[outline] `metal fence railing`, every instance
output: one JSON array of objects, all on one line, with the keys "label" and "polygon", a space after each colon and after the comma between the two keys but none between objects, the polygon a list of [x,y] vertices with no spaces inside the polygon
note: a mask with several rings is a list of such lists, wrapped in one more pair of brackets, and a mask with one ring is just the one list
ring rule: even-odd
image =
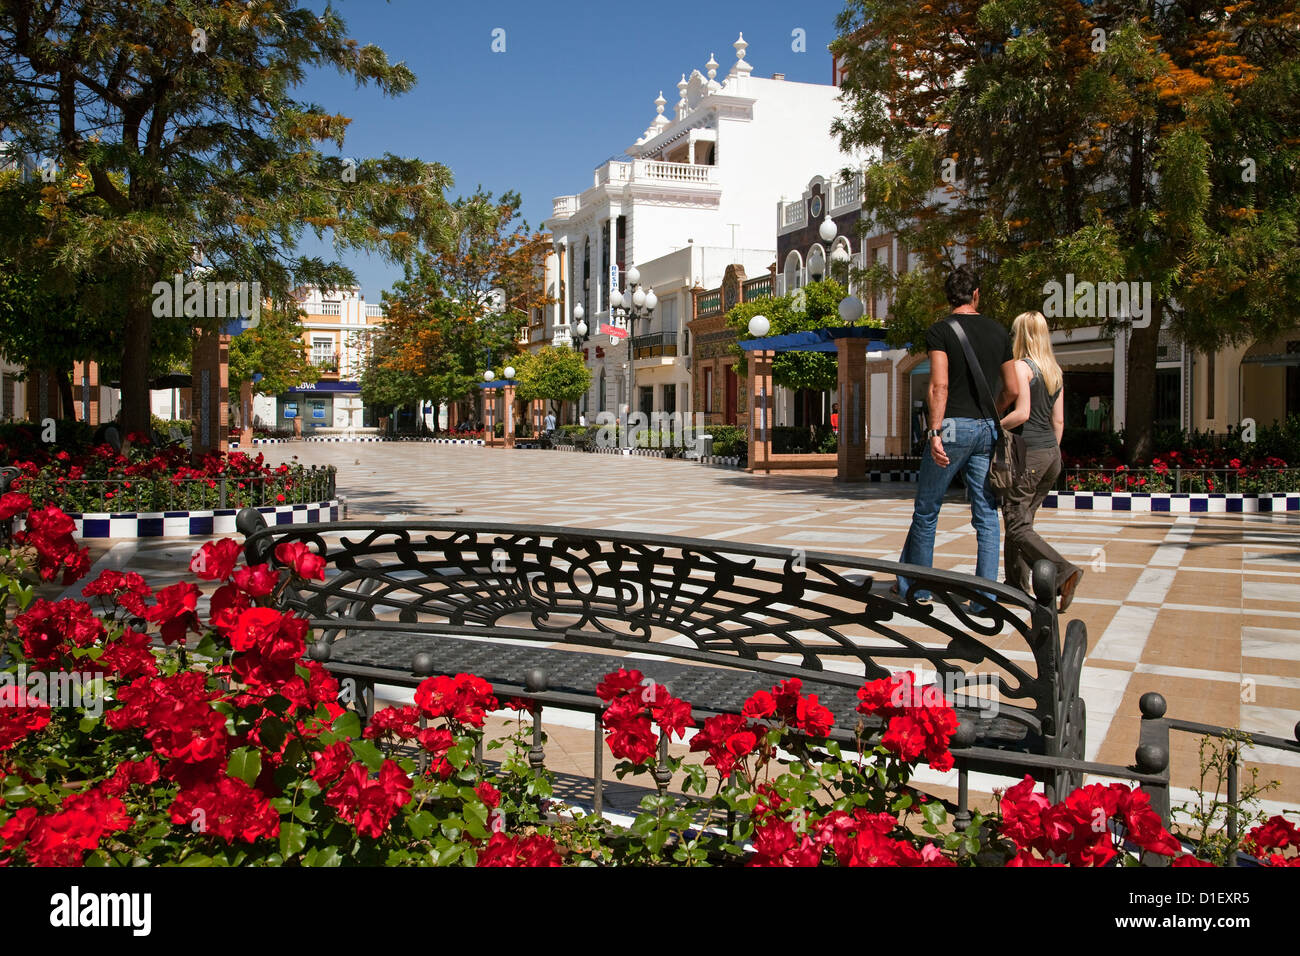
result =
[{"label": "metal fence railing", "polygon": [[1213,493],[1267,493],[1300,492],[1300,468],[1193,468],[1173,467],[1158,469],[1148,466],[1129,468],[1074,467],[1063,470],[1057,482],[1057,491],[1108,491],[1178,493],[1208,492]]}]

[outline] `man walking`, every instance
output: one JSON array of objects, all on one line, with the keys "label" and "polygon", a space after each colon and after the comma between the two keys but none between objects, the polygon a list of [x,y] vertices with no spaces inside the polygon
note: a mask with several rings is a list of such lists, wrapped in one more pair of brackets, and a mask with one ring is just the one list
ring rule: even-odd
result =
[{"label": "man walking", "polygon": [[[999,410],[1014,400],[1017,388],[1010,336],[1000,323],[979,312],[979,275],[970,265],[963,265],[952,271],[945,281],[945,293],[953,313],[930,327],[925,336],[930,362],[928,398],[929,426],[922,454],[912,521],[899,561],[931,568],[937,520],[943,499],[954,477],[960,472],[967,489],[977,541],[977,576],[997,581],[1000,544],[999,516],[988,480],[997,425],[982,408],[973,375],[984,375],[991,395],[1002,385],[997,403]],[[970,368],[952,322],[959,324],[972,348],[979,367]],[[908,598],[911,580],[900,576],[894,590],[900,597]],[[912,596],[918,603],[928,603],[932,595],[919,589]]]},{"label": "man walking", "polygon": [[555,431],[556,427],[556,418],[553,412],[548,411],[544,419],[543,429],[545,434],[549,434]]}]

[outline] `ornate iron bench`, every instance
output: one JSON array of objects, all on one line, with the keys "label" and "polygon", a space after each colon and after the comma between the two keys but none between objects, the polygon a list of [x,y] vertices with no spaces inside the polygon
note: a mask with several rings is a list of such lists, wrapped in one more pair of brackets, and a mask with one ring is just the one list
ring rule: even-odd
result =
[{"label": "ornate iron bench", "polygon": [[[1086,715],[1078,685],[1087,644],[1083,622],[1073,620],[1059,639],[1053,566],[1044,561],[1034,568],[1034,596],[969,575],[856,557],[748,544],[558,527],[533,527],[461,521],[418,523],[354,522],[269,526],[257,510],[243,509],[237,519],[248,563],[275,562],[274,549],[282,541],[304,541],[328,562],[324,582],[294,580],[281,592],[277,605],[309,617],[315,638],[308,654],[342,678],[355,680],[362,719],[370,717],[375,684],[414,687],[428,675],[472,672],[493,683],[499,697],[524,696],[543,704],[599,714],[604,706],[593,691],[605,673],[623,665],[637,668],[694,706],[697,717],[738,712],[752,693],[794,676],[837,717],[832,737],[847,743],[880,727],[855,712],[857,688],[896,669],[926,669],[925,683],[938,681],[962,718],[961,744],[982,755],[969,768],[1020,777],[1024,766],[999,763],[999,752],[1082,759]],[[933,592],[934,605],[901,602],[887,592],[899,572]],[[983,591],[997,595],[990,617],[969,616],[960,606]],[[1078,783],[1077,774],[1059,768],[1049,781],[1055,790]],[[595,780],[601,780],[599,740]]]}]

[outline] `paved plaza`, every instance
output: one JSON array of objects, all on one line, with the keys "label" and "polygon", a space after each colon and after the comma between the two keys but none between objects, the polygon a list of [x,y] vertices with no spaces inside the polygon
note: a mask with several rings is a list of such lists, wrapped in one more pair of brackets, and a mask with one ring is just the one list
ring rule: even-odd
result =
[{"label": "paved plaza", "polygon": [[[1089,648],[1081,684],[1088,711],[1087,759],[1128,766],[1137,743],[1140,694],[1156,689],[1166,696],[1170,715],[1290,738],[1300,717],[1300,515],[1123,515],[1043,510],[1036,527],[1051,544],[1089,571],[1065,620],[1080,617],[1088,628]],[[660,459],[416,443],[336,444],[293,443],[264,449],[267,460],[337,465],[339,493],[348,498],[349,518],[391,520],[476,519],[712,538],[897,560],[910,521],[912,484],[841,486],[822,478],[750,475],[742,471]],[[179,577],[200,539],[99,543],[93,552],[102,564],[133,567],[160,585]],[[955,490],[942,510],[935,550],[935,567],[974,573],[975,538],[962,492]],[[1282,782],[1265,806],[1289,807],[1284,795],[1300,793],[1300,760],[1263,750],[1260,777]],[[575,714],[572,734],[553,734],[552,747],[573,758],[573,772],[589,770],[593,735],[576,731],[591,718]],[[1198,778],[1198,738],[1178,733],[1172,738],[1176,788],[1189,788]],[[1029,661],[1029,654],[1008,638],[1008,658]],[[984,789],[1007,782],[988,779]]]}]

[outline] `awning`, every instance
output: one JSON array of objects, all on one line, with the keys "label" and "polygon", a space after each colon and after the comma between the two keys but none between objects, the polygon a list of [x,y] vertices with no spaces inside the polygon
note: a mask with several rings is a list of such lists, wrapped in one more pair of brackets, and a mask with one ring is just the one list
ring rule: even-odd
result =
[{"label": "awning", "polygon": [[346,392],[359,393],[360,389],[359,383],[342,381],[335,382],[319,382],[314,385],[302,385],[289,388],[287,393],[304,394],[319,393],[323,392],[330,393]]},{"label": "awning", "polygon": [[1241,364],[1252,364],[1264,366],[1287,367],[1300,366],[1300,353],[1275,353],[1265,355],[1249,356],[1242,359]]},{"label": "awning", "polygon": [[889,349],[885,344],[886,330],[872,327],[855,326],[824,328],[744,340],[738,343],[744,351],[777,351],[834,352],[838,350],[835,340],[849,338],[862,338],[881,346],[868,351],[883,351]]}]

